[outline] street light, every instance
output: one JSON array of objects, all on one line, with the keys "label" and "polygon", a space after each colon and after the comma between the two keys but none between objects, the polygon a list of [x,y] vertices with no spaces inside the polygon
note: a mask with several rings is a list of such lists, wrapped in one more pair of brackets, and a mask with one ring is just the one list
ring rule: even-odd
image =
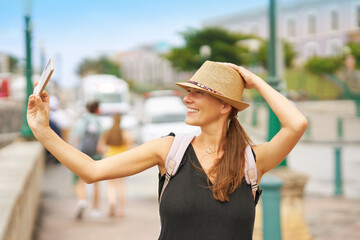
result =
[{"label": "street light", "polygon": [[26,119],[27,101],[29,97],[32,93],[33,92],[32,75],[32,71],[31,50],[31,31],[32,33],[31,24],[31,17],[30,17],[32,2],[31,0],[26,0],[28,1],[23,1],[24,3],[24,8],[25,30],[25,38],[26,60],[26,68],[25,72],[26,78],[26,91],[24,103],[23,116],[22,126],[20,130],[21,134],[24,138],[32,138],[33,136],[32,132],[29,127]]},{"label": "street light", "polygon": [[[278,56],[280,48],[279,44],[277,42],[277,33],[276,24],[277,26],[276,17],[276,0],[270,0],[269,13],[269,23],[270,31],[268,50],[268,75],[267,80],[268,84],[278,91],[280,91],[283,89],[280,89],[282,80],[279,76],[277,65]],[[277,117],[269,106],[269,112],[268,135],[268,142],[277,134],[281,127],[280,123]],[[278,166],[286,167],[286,159],[285,158]]]}]

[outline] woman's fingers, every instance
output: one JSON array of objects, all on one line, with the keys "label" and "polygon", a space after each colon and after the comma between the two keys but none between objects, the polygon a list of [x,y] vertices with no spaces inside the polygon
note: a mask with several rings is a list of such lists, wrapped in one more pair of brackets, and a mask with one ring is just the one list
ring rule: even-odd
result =
[{"label": "woman's fingers", "polygon": [[30,95],[29,97],[28,104],[28,110],[32,110],[35,106],[35,96],[34,95]]},{"label": "woman's fingers", "polygon": [[45,91],[43,91],[40,96],[42,101],[45,105],[45,106],[49,106],[49,94]]},{"label": "woman's fingers", "polygon": [[222,63],[232,68],[237,71],[244,80],[245,84],[245,88],[249,89],[253,88],[253,79],[256,75],[249,71],[243,67],[236,65],[232,63]]}]

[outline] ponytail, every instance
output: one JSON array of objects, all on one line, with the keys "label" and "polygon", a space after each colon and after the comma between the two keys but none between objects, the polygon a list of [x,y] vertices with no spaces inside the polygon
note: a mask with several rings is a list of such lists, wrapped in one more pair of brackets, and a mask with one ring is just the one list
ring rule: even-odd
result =
[{"label": "ponytail", "polygon": [[236,189],[241,184],[244,177],[245,161],[245,151],[246,145],[251,143],[251,140],[242,127],[237,119],[238,110],[233,107],[229,115],[229,120],[228,127],[225,138],[223,142],[224,153],[222,157],[216,161],[212,168],[208,171],[210,175],[216,175],[215,182],[210,188],[212,190],[214,199],[218,200],[222,202],[229,201],[229,194],[233,193]]}]

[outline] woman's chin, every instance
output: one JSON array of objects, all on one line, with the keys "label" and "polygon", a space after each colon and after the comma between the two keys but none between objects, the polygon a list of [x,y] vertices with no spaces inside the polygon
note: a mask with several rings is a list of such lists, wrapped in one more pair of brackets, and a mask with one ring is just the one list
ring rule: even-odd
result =
[{"label": "woman's chin", "polygon": [[186,124],[189,125],[194,126],[198,126],[195,122],[190,120],[191,119],[186,118],[185,121]]}]

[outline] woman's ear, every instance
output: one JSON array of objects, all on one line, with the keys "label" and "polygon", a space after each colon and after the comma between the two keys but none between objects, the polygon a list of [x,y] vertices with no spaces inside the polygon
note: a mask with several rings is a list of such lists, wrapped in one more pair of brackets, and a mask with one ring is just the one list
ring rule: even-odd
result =
[{"label": "woman's ear", "polygon": [[232,108],[232,106],[227,103],[224,102],[222,107],[221,112],[223,114],[229,114]]}]

